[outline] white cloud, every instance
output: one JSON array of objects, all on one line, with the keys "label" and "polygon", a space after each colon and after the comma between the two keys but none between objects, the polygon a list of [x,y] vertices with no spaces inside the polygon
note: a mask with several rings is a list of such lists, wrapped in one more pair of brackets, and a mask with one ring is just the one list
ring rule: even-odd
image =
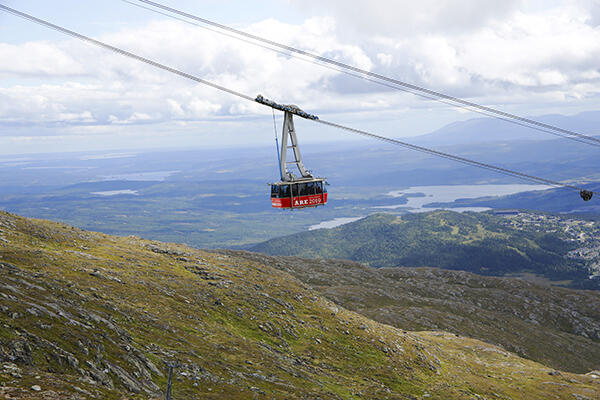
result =
[{"label": "white cloud", "polygon": [[4,60],[0,64],[0,76],[3,74],[16,74],[23,77],[30,76],[42,77],[55,76],[61,77],[86,74],[86,70],[82,64],[76,60],[69,54],[68,49],[64,49],[59,45],[47,42],[29,42],[19,46],[0,43],[0,60]]},{"label": "white cloud", "polygon": [[[600,83],[596,76],[599,69],[596,59],[600,56],[600,27],[590,26],[589,22],[594,8],[589,3],[599,4],[598,0],[564,1],[552,7],[537,8],[520,1],[487,2],[473,1],[367,2],[360,0],[349,3],[338,1],[327,2],[320,6],[336,19],[338,26],[337,35],[358,44],[375,63],[374,71],[433,89],[486,102],[511,94],[516,98],[529,95],[532,104],[544,99],[544,93],[561,91],[564,99],[580,88],[582,83],[587,83],[585,96],[597,96],[600,91]],[[308,5],[318,3],[308,0]]]},{"label": "white cloud", "polygon": [[[73,40],[58,43],[46,42],[29,43],[19,46],[4,46],[13,58],[21,60],[19,66],[0,68],[0,74],[20,84],[0,88],[0,120],[36,124],[60,122],[64,124],[115,124],[158,123],[173,118],[194,120],[219,115],[254,113],[262,108],[257,105],[239,104],[242,100],[146,65],[79,42]],[[333,71],[248,45],[243,43],[173,21],[152,22],[141,29],[125,30],[101,37],[103,41],[230,88],[253,96],[262,93],[274,99],[292,102],[300,102],[317,93],[323,79],[335,75]],[[264,30],[267,36],[276,36],[282,31],[305,42],[331,30],[330,21],[313,19],[300,26],[285,25],[274,20],[264,21],[248,29]],[[338,42],[331,32],[320,46],[331,51],[332,56],[368,68],[372,67],[370,61],[359,47]]]},{"label": "white cloud", "polygon": [[89,111],[78,113],[58,113],[58,119],[65,122],[90,123],[95,123],[96,120]]},{"label": "white cloud", "polygon": [[218,104],[214,104],[209,101],[203,99],[195,98],[189,104],[189,108],[193,115],[197,117],[205,117],[212,114],[217,113],[222,107]]},{"label": "white cloud", "polygon": [[327,1],[313,0],[288,0],[300,10],[304,10],[313,13],[326,13],[332,16],[343,25],[345,31],[354,31],[363,34],[382,36],[415,35],[421,33],[437,33],[464,32],[473,30],[486,25],[491,21],[504,19],[516,10],[519,6],[523,4],[523,0],[423,0],[416,1],[412,0],[377,1],[365,0],[331,0]]},{"label": "white cloud", "polygon": [[595,27],[600,26],[600,0],[572,0],[572,2],[575,6],[586,10],[588,14],[586,18],[586,22],[590,25]]},{"label": "white cloud", "polygon": [[[536,8],[521,0],[492,1],[458,0],[385,1],[375,2],[365,0],[320,2],[288,0],[308,11],[306,21],[295,25],[269,19],[241,28],[253,33],[363,68],[440,91],[489,104],[527,103],[552,107],[597,98],[600,93],[600,7],[597,0],[564,0],[551,7]],[[207,87],[74,40],[58,42],[41,41],[16,45],[0,44],[0,59],[12,61],[0,65],[0,126],[28,125],[56,127],[56,134],[67,135],[76,132],[58,128],[66,126],[90,126],[90,133],[102,126],[105,134],[112,127],[122,129],[138,125],[161,125],[176,120],[180,129],[199,129],[195,121],[245,116],[270,111]],[[99,37],[103,41],[249,95],[262,94],[275,100],[297,104],[309,111],[359,113],[363,111],[390,111],[398,115],[420,107],[432,107],[411,96],[353,78],[333,70],[276,53],[171,20],[153,22],[135,29],[126,29]],[[12,129],[0,129],[0,135],[12,135]]]}]

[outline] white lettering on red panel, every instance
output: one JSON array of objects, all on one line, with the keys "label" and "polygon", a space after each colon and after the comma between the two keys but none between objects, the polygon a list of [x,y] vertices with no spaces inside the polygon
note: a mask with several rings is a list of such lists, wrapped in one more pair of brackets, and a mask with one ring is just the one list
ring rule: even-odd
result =
[{"label": "white lettering on red panel", "polygon": [[295,207],[299,207],[313,205],[321,204],[322,200],[320,196],[314,196],[316,197],[312,197],[305,199],[295,199],[293,205]]}]

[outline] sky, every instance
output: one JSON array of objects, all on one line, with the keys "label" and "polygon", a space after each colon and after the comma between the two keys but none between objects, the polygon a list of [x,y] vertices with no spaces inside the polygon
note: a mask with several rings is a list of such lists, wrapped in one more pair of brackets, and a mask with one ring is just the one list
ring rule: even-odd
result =
[{"label": "sky", "polygon": [[[245,31],[394,78],[524,116],[556,113],[570,115],[598,109],[600,89],[600,0],[485,0],[424,0],[416,1],[317,0],[202,0],[160,0],[164,4]],[[247,147],[272,144],[274,132],[272,111],[258,105],[84,43],[0,11],[0,154],[131,149]],[[451,122],[474,118],[478,115],[355,78],[297,57],[281,54],[118,0],[91,1],[67,0],[0,0],[2,4],[254,97],[259,93],[278,102],[296,105],[327,120],[394,137],[409,137],[427,133]],[[352,140],[352,136],[301,119],[295,123],[301,144]],[[282,115],[276,114],[276,127],[281,130]]]}]

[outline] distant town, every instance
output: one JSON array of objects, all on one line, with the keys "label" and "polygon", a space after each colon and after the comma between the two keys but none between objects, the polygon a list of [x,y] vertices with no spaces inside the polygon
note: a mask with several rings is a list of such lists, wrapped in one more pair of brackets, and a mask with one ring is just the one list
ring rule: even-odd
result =
[{"label": "distant town", "polygon": [[500,210],[493,213],[506,217],[505,222],[500,224],[505,226],[524,231],[544,233],[559,233],[563,236],[565,241],[579,243],[581,246],[567,253],[566,257],[584,261],[590,273],[590,279],[600,279],[600,223],[588,220],[576,219],[569,215],[564,216],[548,214],[541,214],[529,212],[523,212],[516,210]]}]

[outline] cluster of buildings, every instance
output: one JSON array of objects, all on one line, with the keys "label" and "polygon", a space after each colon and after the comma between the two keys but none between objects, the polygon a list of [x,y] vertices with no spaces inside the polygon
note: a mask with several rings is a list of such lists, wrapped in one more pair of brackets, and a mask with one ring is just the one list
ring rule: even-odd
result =
[{"label": "cluster of buildings", "polygon": [[565,257],[574,259],[583,260],[590,271],[590,279],[600,279],[600,223],[592,221],[577,219],[567,216],[543,214],[534,213],[515,210],[499,210],[494,212],[494,214],[506,217],[500,222],[501,225],[513,228],[519,230],[544,233],[555,233],[561,236],[565,241],[578,243],[580,247],[567,253]]}]

